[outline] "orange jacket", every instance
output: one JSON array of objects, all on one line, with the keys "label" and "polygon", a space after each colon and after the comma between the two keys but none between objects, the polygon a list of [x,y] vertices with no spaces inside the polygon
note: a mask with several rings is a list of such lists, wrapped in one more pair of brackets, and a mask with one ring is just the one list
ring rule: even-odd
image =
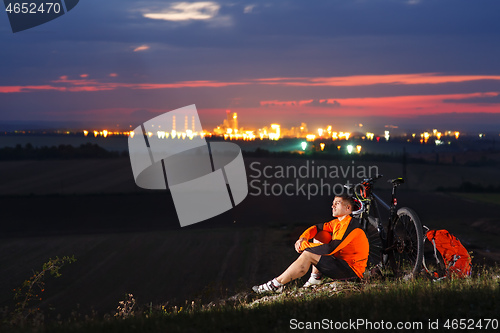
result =
[{"label": "orange jacket", "polygon": [[[300,237],[308,240],[301,243],[300,250],[302,251],[306,250],[313,253],[321,255],[332,255],[347,262],[350,267],[351,267],[358,277],[362,278],[367,264],[369,249],[369,243],[364,231],[359,227],[359,220],[354,219],[350,216],[347,216],[341,221],[335,218],[329,222],[313,226],[304,231]],[[332,239],[328,244],[313,243],[312,240],[319,230],[324,230],[332,233]]]}]

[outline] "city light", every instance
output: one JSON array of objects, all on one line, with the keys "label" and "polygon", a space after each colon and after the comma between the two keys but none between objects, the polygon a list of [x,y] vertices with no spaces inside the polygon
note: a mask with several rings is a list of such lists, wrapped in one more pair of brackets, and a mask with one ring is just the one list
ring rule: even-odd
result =
[{"label": "city light", "polygon": [[271,124],[271,129],[272,129],[276,132],[272,133],[269,133],[268,136],[270,140],[279,140],[280,138],[280,125],[278,124]]},{"label": "city light", "polygon": [[[429,132],[423,132],[425,133],[421,134],[422,139],[423,137],[423,142],[426,143],[427,143],[430,136]],[[421,141],[422,143],[422,140]]]},{"label": "city light", "polygon": [[316,139],[316,135],[312,134],[308,134],[307,136],[306,134],[306,140],[309,141],[314,141]]},{"label": "city light", "polygon": [[349,140],[349,138],[351,134],[352,133],[346,132],[341,132],[338,134],[338,138],[341,139]]},{"label": "city light", "polygon": [[[365,140],[380,142],[381,135],[371,132],[364,132],[364,135],[358,132],[353,133],[346,131],[334,131],[332,125],[318,128],[314,133],[309,132],[306,123],[301,122],[299,127],[283,128],[279,123],[274,123],[255,130],[245,127],[238,128],[238,115],[227,110],[227,116],[221,125],[215,127],[213,131],[196,131],[194,119],[190,122],[189,117],[183,117],[184,125],[182,130],[177,129],[180,127],[176,123],[176,117],[172,115],[172,127],[168,129],[155,124],[151,124],[152,130],[144,132],[147,137],[156,136],[160,139],[167,139],[192,140],[196,137],[219,137],[228,140],[240,140],[249,141],[258,139],[265,140],[279,140],[284,138],[303,139],[309,142],[315,142],[319,150],[324,151],[328,143],[323,140]],[[389,130],[383,130],[383,137],[386,142],[395,138],[401,138],[408,142],[419,142],[426,145],[431,138],[436,145],[451,144],[449,138],[453,137],[457,140],[463,135],[459,131],[453,130],[440,131],[436,127],[431,130],[419,133],[403,134],[392,136]],[[82,130],[78,133],[88,136],[90,132],[96,137],[125,136],[134,137],[135,133],[131,131],[114,131],[106,129],[97,129],[93,130]],[[361,145],[336,145],[339,151],[345,146],[349,153],[356,152],[361,153]],[[479,139],[486,138],[486,133],[478,133]],[[71,134],[78,132],[64,131],[58,131],[58,133]],[[355,124],[359,128],[367,128],[368,126],[361,124]],[[386,128],[395,129],[399,126],[387,125]],[[317,142],[319,138],[322,142]]]},{"label": "city light", "polygon": [[304,151],[307,147],[307,142],[303,142],[305,141],[301,142],[302,151],[303,149]]}]

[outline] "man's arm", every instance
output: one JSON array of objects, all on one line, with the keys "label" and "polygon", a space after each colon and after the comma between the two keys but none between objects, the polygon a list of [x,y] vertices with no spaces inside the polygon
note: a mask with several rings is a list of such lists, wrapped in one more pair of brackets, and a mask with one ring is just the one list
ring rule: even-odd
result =
[{"label": "man's arm", "polygon": [[298,253],[302,253],[304,251],[301,248],[303,242],[306,241],[306,242],[314,237],[319,231],[323,230],[324,224],[326,223],[321,223],[323,224],[317,224],[310,227],[303,232],[299,237],[295,244],[295,249]]},{"label": "man's arm", "polygon": [[307,239],[302,237],[298,239],[295,244],[295,250],[299,253],[304,252],[300,249],[301,247],[301,245],[303,241],[307,241]]},{"label": "man's arm", "polygon": [[333,240],[326,244],[304,243],[302,243],[305,248],[301,248],[301,250],[306,250],[312,253],[322,255],[332,255],[342,249],[359,236],[365,234],[360,228],[356,228],[350,231],[344,236],[342,240]]}]

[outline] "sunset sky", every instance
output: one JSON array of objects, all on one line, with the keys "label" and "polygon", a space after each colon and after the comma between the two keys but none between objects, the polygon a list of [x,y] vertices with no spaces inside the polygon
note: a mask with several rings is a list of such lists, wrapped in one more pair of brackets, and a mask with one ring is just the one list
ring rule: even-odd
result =
[{"label": "sunset sky", "polygon": [[206,1],[198,2],[119,0],[82,0],[73,10],[51,22],[22,32],[12,33],[6,13],[0,14],[0,128],[8,123],[27,122],[126,125],[136,126],[158,114],[195,103],[204,127],[210,129],[221,122],[227,110],[238,113],[240,126],[259,127],[276,122],[288,127],[305,122],[310,126],[329,125],[346,128],[362,122],[367,130],[390,125],[406,128],[416,127],[500,132],[500,0],[402,0]]}]

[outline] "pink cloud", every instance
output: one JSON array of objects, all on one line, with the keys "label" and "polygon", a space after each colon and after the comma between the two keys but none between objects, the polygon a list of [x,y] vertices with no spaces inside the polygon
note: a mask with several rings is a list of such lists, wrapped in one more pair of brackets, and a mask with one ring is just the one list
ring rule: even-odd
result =
[{"label": "pink cloud", "polygon": [[[406,85],[431,84],[439,84],[474,81],[481,80],[500,80],[500,76],[484,75],[442,75],[435,73],[425,73],[421,74],[368,75],[338,77],[322,77],[308,78],[288,77],[278,78],[264,78],[252,80],[246,80],[235,82],[224,82],[207,80],[189,81],[184,81],[169,83],[127,83],[101,82],[97,80],[91,80],[87,79],[89,74],[80,74],[81,79],[75,80],[69,80],[67,75],[62,76],[57,80],[52,81],[57,86],[47,85],[36,86],[32,85],[22,86],[0,86],[0,93],[7,93],[26,92],[35,90],[84,91],[99,91],[112,90],[121,88],[150,90],[157,89],[198,88],[203,87],[218,88],[230,86],[245,85],[269,85],[314,87],[327,86],[363,86],[379,84]],[[109,77],[117,77],[117,73],[110,73]],[[62,89],[65,85],[67,89]]]},{"label": "pink cloud", "polygon": [[276,100],[260,101],[261,106],[293,110],[300,106],[301,112],[306,112],[310,114],[330,114],[335,102],[339,104],[334,107],[339,110],[337,114],[343,114],[349,116],[389,115],[402,117],[407,116],[452,112],[462,113],[469,112],[483,112],[498,113],[498,106],[496,105],[465,103],[457,103],[443,102],[446,100],[460,100],[472,98],[491,97],[497,96],[498,92],[489,92],[485,93],[452,94],[434,95],[423,95],[401,96],[358,98],[340,98],[320,100],[320,102],[325,102],[332,104],[332,108],[321,106],[316,106],[312,104],[313,100],[292,100],[288,101]]},{"label": "pink cloud", "polygon": [[141,45],[143,46],[136,47],[133,51],[133,52],[137,52],[144,51],[150,49],[150,47],[146,45]]},{"label": "pink cloud", "polygon": [[102,91],[113,90],[121,88],[149,90],[158,89],[196,88],[206,87],[213,88],[218,88],[222,87],[249,84],[245,82],[224,82],[204,80],[196,81],[184,81],[172,83],[129,83],[101,82],[94,80],[86,79],[87,76],[82,76],[81,74],[82,79],[72,80],[68,79],[68,76],[62,76],[57,80],[52,80],[53,85],[41,85],[37,86],[33,85],[23,86],[0,86],[0,93],[16,93],[33,91],[38,90],[52,90],[78,92],[79,91]]},{"label": "pink cloud", "polygon": [[363,75],[339,77],[288,78],[274,78],[256,79],[260,84],[290,86],[363,86],[379,84],[405,85],[426,84],[438,84],[462,82],[482,80],[500,80],[500,76],[486,75],[442,75],[438,73],[423,73],[419,74],[400,74],[378,75]]},{"label": "pink cloud", "polygon": [[64,91],[68,89],[64,87],[59,87],[48,85],[40,85],[36,86],[28,85],[26,86],[0,86],[0,93],[17,93],[33,91],[48,90]]}]

